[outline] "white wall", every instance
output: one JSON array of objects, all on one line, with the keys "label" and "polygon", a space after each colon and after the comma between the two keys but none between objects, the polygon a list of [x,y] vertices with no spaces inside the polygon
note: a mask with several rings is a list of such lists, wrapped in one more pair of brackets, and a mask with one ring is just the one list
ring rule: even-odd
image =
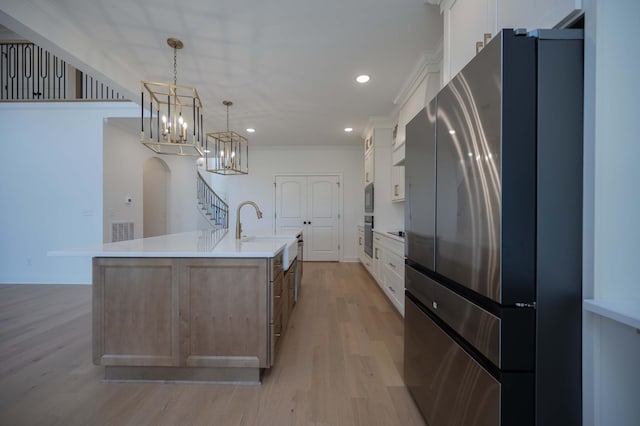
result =
[{"label": "white wall", "polygon": [[[168,188],[169,196],[167,217],[167,233],[178,233],[197,229],[204,226],[197,209],[196,180],[196,158],[167,155],[159,155],[142,145],[139,141],[138,119],[110,119],[104,122],[104,215],[103,238],[104,242],[111,242],[111,222],[133,221],[135,238],[143,238],[143,165],[149,158],[157,157],[164,161],[170,170]],[[126,204],[125,199],[130,194],[133,200],[131,204]]]},{"label": "white wall", "polygon": [[[640,2],[623,0],[584,0],[585,21],[585,124],[584,175],[585,179],[584,222],[584,297],[600,299],[616,298],[640,300],[640,281],[637,265],[640,258],[640,193],[638,189],[640,148],[640,121],[637,117],[640,92],[637,78],[640,73],[640,51],[637,46],[637,24],[640,13]],[[583,327],[584,425],[640,425],[640,363],[640,335],[632,328],[590,313],[585,313]]]},{"label": "white wall", "polygon": [[363,222],[364,209],[363,176],[364,171],[362,146],[325,146],[301,147],[287,146],[255,147],[250,144],[249,163],[249,174],[240,176],[224,176],[209,174],[214,189],[224,194],[228,200],[230,208],[230,230],[235,230],[236,210],[239,203],[249,199],[257,203],[264,214],[262,220],[258,220],[252,209],[242,209],[242,222],[244,230],[272,231],[274,226],[274,175],[292,173],[322,174],[341,173],[343,177],[343,237],[341,243],[341,260],[346,261],[357,261],[357,224]]},{"label": "white wall", "polygon": [[102,103],[98,102],[86,103],[73,102],[17,103],[0,103],[1,152],[0,157],[0,197],[2,204],[0,211],[0,283],[91,283],[90,259],[55,257],[48,257],[46,252],[53,250],[102,244],[102,123],[106,116],[135,116],[139,110],[134,104],[117,102]]}]

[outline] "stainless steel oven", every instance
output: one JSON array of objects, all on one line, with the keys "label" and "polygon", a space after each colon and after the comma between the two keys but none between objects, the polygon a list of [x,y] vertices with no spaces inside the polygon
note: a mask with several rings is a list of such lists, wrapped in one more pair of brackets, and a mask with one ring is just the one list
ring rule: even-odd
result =
[{"label": "stainless steel oven", "polygon": [[364,248],[365,254],[372,258],[373,254],[373,216],[367,215],[364,218]]}]

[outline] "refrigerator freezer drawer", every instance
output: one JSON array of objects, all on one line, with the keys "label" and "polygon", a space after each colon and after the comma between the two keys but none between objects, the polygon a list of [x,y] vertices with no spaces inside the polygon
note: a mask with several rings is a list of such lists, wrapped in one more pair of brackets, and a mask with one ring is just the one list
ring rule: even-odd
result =
[{"label": "refrigerator freezer drawer", "polygon": [[535,424],[534,405],[534,381],[532,372],[509,372],[501,371],[495,376],[491,374],[441,328],[426,312],[426,308],[420,307],[409,297],[405,297],[404,377],[406,385],[427,422],[431,426],[531,426]]},{"label": "refrigerator freezer drawer", "polygon": [[500,425],[500,402],[501,384],[460,347],[408,298],[405,301],[405,333],[404,374],[406,384],[428,424],[432,426],[493,426]]},{"label": "refrigerator freezer drawer", "polygon": [[501,320],[497,317],[424,275],[407,265],[406,270],[406,287],[432,312],[446,323],[498,367],[502,366],[500,358],[501,353],[500,342]]}]

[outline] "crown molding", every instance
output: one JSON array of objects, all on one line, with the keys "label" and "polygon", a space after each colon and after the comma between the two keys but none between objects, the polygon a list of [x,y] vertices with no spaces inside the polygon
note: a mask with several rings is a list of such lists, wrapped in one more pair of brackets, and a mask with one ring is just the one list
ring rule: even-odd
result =
[{"label": "crown molding", "polygon": [[432,51],[424,51],[420,56],[416,64],[403,85],[398,94],[394,99],[393,102],[397,107],[401,107],[409,98],[423,81],[429,73],[436,73],[440,72],[440,68],[443,55],[443,39],[441,38],[438,43],[438,46]]},{"label": "crown molding", "polygon": [[436,6],[440,6],[442,4],[443,0],[424,0],[424,3]]}]

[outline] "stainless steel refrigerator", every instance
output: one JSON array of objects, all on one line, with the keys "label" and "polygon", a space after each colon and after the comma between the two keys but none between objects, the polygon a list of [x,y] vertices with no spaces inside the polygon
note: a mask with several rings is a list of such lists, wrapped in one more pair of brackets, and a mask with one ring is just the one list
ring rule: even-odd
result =
[{"label": "stainless steel refrigerator", "polygon": [[440,91],[432,102],[409,122],[406,129],[406,183],[405,228],[406,233],[404,375],[405,382],[429,426],[516,425],[581,425],[581,344],[583,41],[582,30],[542,30],[534,32],[503,30],[456,76]]}]

